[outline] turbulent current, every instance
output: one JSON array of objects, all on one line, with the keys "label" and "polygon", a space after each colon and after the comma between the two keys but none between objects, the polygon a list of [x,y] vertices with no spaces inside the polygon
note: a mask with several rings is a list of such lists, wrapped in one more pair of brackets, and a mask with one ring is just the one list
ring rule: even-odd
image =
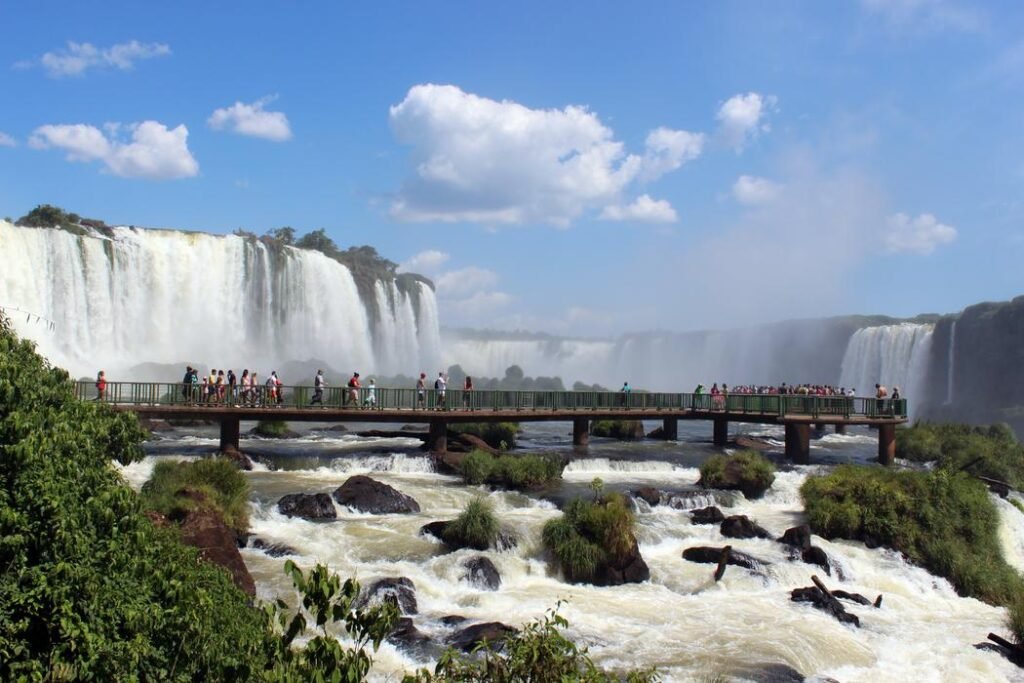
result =
[{"label": "turbulent current", "polygon": [[[0,220],[0,249],[4,262],[0,275],[0,305],[11,317],[19,334],[36,341],[42,354],[81,377],[104,367],[110,380],[122,379],[130,368],[141,363],[178,364],[190,362],[216,367],[257,368],[265,375],[284,361],[316,360],[339,369],[411,375],[421,369],[435,367],[439,360],[439,320],[434,290],[416,281],[416,297],[392,280],[376,281],[371,302],[363,300],[350,269],[318,252],[285,247],[274,249],[259,241],[238,236],[118,227],[106,233],[79,235],[60,229],[20,228]],[[129,379],[147,379],[136,370]],[[167,380],[166,375],[149,378]]]},{"label": "turbulent current", "polygon": [[[587,646],[598,664],[611,668],[656,667],[668,681],[708,680],[719,674],[757,682],[785,665],[809,677],[829,677],[841,681],[982,681],[1021,680],[1020,670],[995,653],[973,648],[990,632],[1005,633],[1005,610],[957,596],[949,583],[907,563],[895,552],[814,537],[842,572],[826,576],[821,568],[790,559],[786,547],[772,540],[723,539],[717,526],[692,525],[687,509],[717,503],[728,514],[746,514],[776,535],[804,520],[798,489],[806,477],[840,462],[869,460],[876,450],[874,433],[854,429],[846,436],[830,434],[812,442],[812,466],[783,468],[765,498],[750,502],[739,494],[714,494],[695,489],[699,463],[711,453],[710,426],[680,423],[680,442],[622,443],[594,438],[586,455],[575,455],[558,490],[535,496],[463,486],[457,478],[435,472],[414,439],[369,439],[300,426],[305,436],[285,441],[246,439],[241,448],[280,469],[261,468],[247,475],[252,487],[251,531],[256,538],[294,548],[293,559],[306,568],[323,561],[342,576],[356,576],[364,585],[378,577],[403,576],[414,581],[419,608],[415,626],[440,642],[453,631],[441,621],[448,614],[518,626],[541,616],[561,602],[560,614],[569,619],[571,638]],[[652,570],[649,582],[604,588],[566,584],[546,560],[540,541],[542,525],[559,514],[558,504],[576,495],[588,495],[592,478],[601,477],[606,489],[626,491],[647,485],[663,491],[663,503],[653,507],[638,502],[636,518],[640,551]],[[522,541],[514,551],[486,553],[500,571],[503,582],[497,591],[482,590],[465,580],[462,563],[476,551],[445,552],[438,542],[417,532],[426,522],[454,518],[470,499],[480,495],[490,498],[502,522],[516,530]],[[423,511],[419,514],[373,516],[338,507],[338,521],[317,523],[282,516],[275,503],[284,494],[331,492],[356,472],[367,474],[417,499]],[[818,574],[829,586],[884,599],[881,609],[851,605],[863,627],[845,626],[824,613],[789,600],[790,589],[811,585],[811,574]],[[147,444],[147,460],[123,470],[128,481],[139,487],[159,458],[193,458],[216,447],[213,429],[207,433],[172,432]],[[761,572],[729,567],[720,583],[712,581],[714,566],[692,563],[680,558],[685,547],[726,544],[765,561]],[[242,551],[263,600],[293,595],[279,559],[251,547]],[[570,424],[526,424],[522,440],[525,449],[570,451]],[[398,681],[402,672],[433,664],[386,643],[376,656],[373,678]],[[1020,566],[1024,559],[1024,516],[1014,506],[1000,503],[1007,559]],[[771,428],[750,426],[747,432],[774,441],[782,436]]]}]

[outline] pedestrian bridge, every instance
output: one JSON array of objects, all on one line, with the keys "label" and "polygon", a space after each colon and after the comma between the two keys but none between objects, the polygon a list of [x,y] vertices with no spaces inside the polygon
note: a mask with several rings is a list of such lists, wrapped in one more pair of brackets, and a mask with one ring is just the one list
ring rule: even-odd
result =
[{"label": "pedestrian bridge", "polygon": [[435,454],[447,450],[446,432],[448,423],[487,422],[567,421],[573,423],[573,444],[586,447],[592,419],[663,420],[664,439],[676,440],[679,420],[704,420],[712,422],[714,444],[727,445],[729,422],[784,425],[786,455],[801,465],[809,462],[810,429],[833,425],[839,434],[854,424],[878,428],[878,459],[884,464],[892,464],[895,454],[895,425],[907,422],[907,400],[789,394],[730,394],[724,397],[690,393],[579,391],[415,390],[377,387],[352,390],[346,387],[324,388],[320,402],[311,405],[315,394],[313,386],[283,386],[279,399],[271,396],[267,387],[259,386],[247,392],[225,386],[220,394],[201,396],[202,386],[177,383],[108,382],[102,400],[93,382],[76,382],[75,393],[80,400],[100,400],[120,411],[129,411],[151,419],[202,419],[220,422],[221,448],[238,447],[241,420],[277,420],[324,422],[364,422],[419,423],[429,424],[428,445]]}]

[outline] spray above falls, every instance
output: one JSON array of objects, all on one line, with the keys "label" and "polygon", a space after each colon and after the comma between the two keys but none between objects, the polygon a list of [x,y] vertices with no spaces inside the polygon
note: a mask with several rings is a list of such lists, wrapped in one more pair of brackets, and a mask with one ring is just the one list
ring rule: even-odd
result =
[{"label": "spray above falls", "polygon": [[100,230],[19,227],[0,221],[0,248],[6,264],[0,275],[0,305],[38,315],[54,324],[41,326],[12,315],[18,333],[36,341],[43,355],[77,375],[94,373],[102,366],[113,378],[140,363],[201,363],[216,366],[269,370],[289,360],[317,360],[341,370],[356,368],[366,372],[408,374],[437,364],[439,341],[437,308],[433,289],[421,280],[403,275],[373,280],[319,251],[289,247],[253,237],[117,227]]}]

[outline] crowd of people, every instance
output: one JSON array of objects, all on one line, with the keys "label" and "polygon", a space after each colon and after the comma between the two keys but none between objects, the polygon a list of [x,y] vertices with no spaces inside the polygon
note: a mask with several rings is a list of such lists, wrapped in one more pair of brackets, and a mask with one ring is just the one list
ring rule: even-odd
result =
[{"label": "crowd of people", "polygon": [[198,369],[188,365],[182,381],[182,395],[187,403],[206,404],[232,404],[236,406],[273,406],[283,404],[283,384],[275,371],[272,371],[265,381],[261,381],[256,371],[243,370],[241,376],[237,376],[233,370],[213,369],[200,377]]}]

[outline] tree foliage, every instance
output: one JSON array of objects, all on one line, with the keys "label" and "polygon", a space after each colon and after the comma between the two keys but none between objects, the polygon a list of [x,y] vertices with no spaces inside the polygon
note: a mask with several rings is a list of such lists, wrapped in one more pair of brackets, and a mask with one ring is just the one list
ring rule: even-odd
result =
[{"label": "tree foliage", "polygon": [[1017,440],[1011,429],[1006,424],[995,424],[987,426],[974,426],[962,424],[940,424],[920,423],[908,428],[897,429],[896,438],[896,457],[916,462],[936,462],[940,468],[955,471],[963,469],[972,474],[980,475],[1007,482],[1015,488],[1024,488],[1024,447]]},{"label": "tree foliage", "polygon": [[557,559],[567,581],[580,583],[593,582],[603,566],[627,555],[635,543],[633,515],[625,498],[620,494],[607,494],[590,501],[576,498],[567,505],[561,518],[550,520],[545,524],[542,535],[544,544]]}]

